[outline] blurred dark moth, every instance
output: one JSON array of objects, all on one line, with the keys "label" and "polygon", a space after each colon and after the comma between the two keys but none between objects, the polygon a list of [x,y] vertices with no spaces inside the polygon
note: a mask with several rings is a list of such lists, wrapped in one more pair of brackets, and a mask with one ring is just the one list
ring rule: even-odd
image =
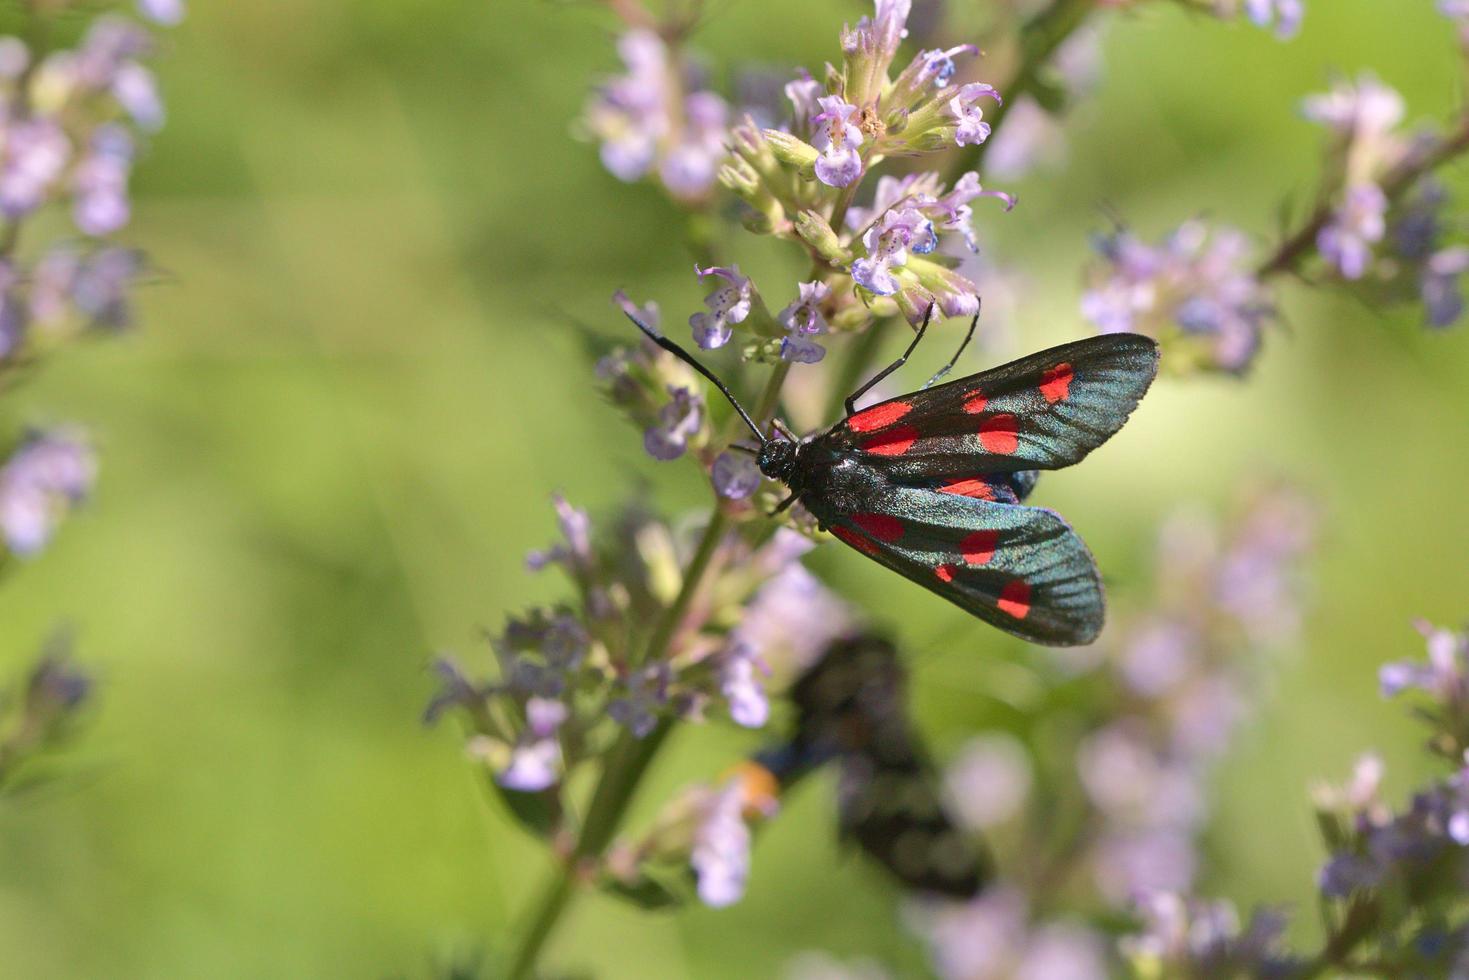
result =
[{"label": "blurred dark moth", "polygon": [[1022,504],[1041,471],[1075,464],[1122,427],[1155,377],[1159,355],[1155,341],[1136,334],[1111,334],[1058,346],[972,376],[934,386],[952,367],[973,335],[977,316],[954,358],[922,389],[857,411],[855,401],[907,360],[929,327],[927,315],[907,351],[846,399],[847,416],[826,431],[801,440],[775,422],[766,436],[723,383],[682,348],[628,314],[651,340],[690,365],[723,393],[759,441],[758,467],[766,477],[783,482],[791,492],[777,512],[799,500],[824,529],[850,546],[1002,630],[1034,643],[1073,646],[1093,641],[1102,627],[1105,609],[1101,582],[1094,560],[1081,539],[1056,512]]},{"label": "blurred dark moth", "polygon": [[906,708],[906,676],[893,645],[880,637],[866,635],[834,642],[794,685],[791,696],[798,715],[790,740],[766,750],[746,764],[747,786],[773,783],[780,794],[819,767],[831,763],[838,767],[838,811],[842,839],[852,841],[909,888],[960,898],[975,896],[988,878],[988,861],[972,840],[952,820],[943,801],[941,783],[909,719]]}]

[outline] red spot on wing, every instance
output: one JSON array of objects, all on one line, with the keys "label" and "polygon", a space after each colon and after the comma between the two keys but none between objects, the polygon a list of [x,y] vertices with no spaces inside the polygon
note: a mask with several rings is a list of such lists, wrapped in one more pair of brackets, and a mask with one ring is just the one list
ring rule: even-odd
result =
[{"label": "red spot on wing", "polygon": [[860,446],[864,451],[878,455],[895,456],[905,453],[918,440],[918,430],[909,424],[866,439]]},{"label": "red spot on wing", "polygon": [[859,513],[852,516],[852,522],[872,537],[884,542],[891,543],[897,541],[903,535],[903,524],[898,518],[888,515],[873,513]]},{"label": "red spot on wing", "polygon": [[968,478],[955,480],[939,487],[939,492],[967,496],[992,501],[996,499],[993,487],[981,478]]},{"label": "red spot on wing", "polygon": [[988,403],[988,399],[981,393],[977,391],[966,394],[963,409],[967,414],[977,414],[983,411]]},{"label": "red spot on wing", "polygon": [[872,432],[888,427],[909,413],[913,406],[909,402],[895,401],[872,407],[857,413],[847,420],[848,428],[856,432]]},{"label": "red spot on wing", "polygon": [[940,580],[946,583],[952,582],[958,567],[951,564],[944,564],[939,566],[935,569],[935,573]]},{"label": "red spot on wing", "polygon": [[1065,399],[1069,396],[1069,386],[1074,377],[1072,365],[1066,361],[1042,372],[1042,379],[1039,389],[1049,404],[1054,404]]},{"label": "red spot on wing", "polygon": [[980,440],[984,449],[992,453],[1003,455],[1013,454],[1018,448],[1018,420],[1014,414],[1000,413],[985,418],[981,423],[979,429]]},{"label": "red spot on wing", "polygon": [[971,533],[960,542],[960,550],[966,562],[972,565],[981,565],[991,561],[998,544],[999,532],[992,530],[982,530]]},{"label": "red spot on wing", "polygon": [[831,533],[845,543],[869,555],[876,555],[879,547],[872,541],[853,530],[843,527],[831,527]]},{"label": "red spot on wing", "polygon": [[997,605],[999,609],[1017,619],[1025,619],[1031,608],[1031,586],[1021,579],[1014,579],[1006,584],[1001,591]]}]

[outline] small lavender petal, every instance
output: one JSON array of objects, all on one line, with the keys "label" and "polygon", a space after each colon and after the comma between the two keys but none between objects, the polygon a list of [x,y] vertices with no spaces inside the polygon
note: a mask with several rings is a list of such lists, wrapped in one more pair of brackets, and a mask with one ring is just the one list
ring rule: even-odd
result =
[{"label": "small lavender petal", "polygon": [[749,498],[759,489],[763,478],[753,457],[744,453],[725,451],[717,457],[712,468],[712,482],[717,492],[726,499],[741,500]]},{"label": "small lavender petal", "polygon": [[138,0],[138,10],[146,18],[164,26],[174,26],[182,22],[186,13],[184,0]]},{"label": "small lavender petal", "polygon": [[739,779],[731,779],[727,785],[714,794],[695,833],[690,862],[697,876],[697,888],[700,899],[708,906],[720,908],[733,904],[743,897],[749,873],[751,834],[743,818],[743,790]]}]

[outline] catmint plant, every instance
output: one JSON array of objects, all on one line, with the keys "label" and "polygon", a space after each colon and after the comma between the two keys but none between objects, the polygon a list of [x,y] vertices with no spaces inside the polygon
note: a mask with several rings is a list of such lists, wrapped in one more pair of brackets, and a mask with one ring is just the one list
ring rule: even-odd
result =
[{"label": "catmint plant", "polygon": [[[645,327],[596,363],[600,393],[622,415],[653,483],[671,467],[692,467],[709,485],[709,505],[699,516],[666,519],[643,497],[594,516],[553,495],[560,541],[527,557],[528,571],[560,575],[560,598],[508,616],[475,659],[441,656],[425,720],[459,719],[468,756],[505,809],[553,858],[550,875],[506,955],[507,976],[533,976],[569,902],[591,889],[651,910],[698,902],[720,909],[743,899],[762,825],[779,818],[785,789],[754,753],[689,781],[639,826],[623,826],[630,803],[666,741],[684,726],[715,723],[762,730],[782,711],[781,690],[831,643],[867,627],[861,605],[834,594],[804,561],[826,539],[799,505],[775,514],[779,498],[740,439],[745,421],[764,433],[794,388],[818,401],[843,391],[835,378],[864,375],[882,330],[975,316],[999,265],[979,251],[987,229],[1018,202],[981,176],[1018,176],[1062,156],[1061,120],[1095,85],[1100,17],[1143,0],[1003,5],[1016,62],[1002,78],[986,78],[977,38],[910,37],[910,0],[881,0],[834,35],[829,64],[791,71],[778,87],[783,102],[725,94],[694,47],[699,13],[660,15],[636,0],[607,4],[620,23],[615,67],[597,80],[575,131],[596,145],[611,179],[657,185],[670,212],[687,212],[693,279],[704,300],[673,313],[634,290],[614,294],[613,305]],[[1297,638],[1317,512],[1299,492],[1271,486],[1248,496],[1228,521],[1186,514],[1163,525],[1151,593],[1122,587],[1117,620],[1082,658],[1042,660],[1048,696],[1008,731],[975,735],[952,757],[944,778],[958,823],[996,841],[997,879],[970,902],[913,898],[903,916],[942,977],[1040,977],[1298,975],[1306,961],[1281,952],[1282,918],[1265,911],[1241,923],[1228,906],[1196,898],[1214,766],[1256,704],[1270,661]],[[1267,247],[1243,227],[1191,217],[1160,236],[1120,226],[1096,238],[1080,312],[1100,332],[1142,332],[1160,339],[1174,374],[1213,371],[1243,377],[1265,348],[1287,277],[1422,302],[1433,325],[1457,320],[1463,257],[1434,171],[1469,147],[1464,120],[1418,138],[1402,133],[1405,107],[1382,82],[1363,74],[1303,103],[1303,116],[1326,131],[1319,203]],[[1347,929],[1364,892],[1388,880],[1369,838],[1362,794],[1334,802],[1332,895]],[[660,346],[665,328],[739,367],[734,386],[754,389],[748,420],[708,396],[708,378]],[[1303,27],[1300,0],[1184,0],[1184,6],[1290,37]],[[1457,774],[1393,833],[1436,834],[1434,863],[1464,826]],[[792,969],[803,976],[884,975],[877,965],[846,966],[812,953]],[[1450,667],[1393,671],[1395,689],[1447,690]],[[125,157],[121,144],[97,146],[98,166],[85,185],[103,193]],[[1442,709],[1442,725],[1462,728],[1461,706]],[[1462,760],[1465,734],[1440,746]],[[753,259],[759,245],[788,264]]]},{"label": "catmint plant", "polygon": [[[149,137],[165,123],[164,104],[148,62],[161,48],[155,28],[176,25],[184,16],[183,0],[143,0],[134,8],[111,3],[84,6],[65,2],[24,4],[28,36],[0,36],[0,399],[20,380],[81,336],[110,333],[132,325],[130,293],[146,269],[143,255],[120,239],[132,219],[129,179]],[[17,419],[12,409],[0,429],[0,573],[39,557],[53,540],[65,518],[91,494],[99,462],[92,441],[81,426]],[[44,655],[19,693],[4,702],[9,734],[0,745],[0,779],[69,730],[68,718],[88,699],[91,682],[71,664],[58,639]],[[76,34],[75,44],[55,45],[49,38]]]}]

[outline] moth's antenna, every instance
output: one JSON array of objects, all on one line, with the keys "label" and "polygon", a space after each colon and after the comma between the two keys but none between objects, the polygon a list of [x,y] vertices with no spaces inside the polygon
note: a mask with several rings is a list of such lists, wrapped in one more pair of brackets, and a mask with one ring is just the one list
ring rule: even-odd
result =
[{"label": "moth's antenna", "polygon": [[661,348],[675,356],[687,364],[708,380],[723,394],[763,447],[767,441],[753,419],[738,401],[725,384],[708,369],[681,347],[665,337],[654,328],[641,320],[633,311],[633,303],[620,291],[613,296],[625,314],[639,329],[649,339]]},{"label": "moth's antenna", "polygon": [[980,315],[978,310],[971,322],[965,338],[949,362],[932,377],[928,381],[923,387],[927,389],[949,374],[973,338],[975,333]]}]

